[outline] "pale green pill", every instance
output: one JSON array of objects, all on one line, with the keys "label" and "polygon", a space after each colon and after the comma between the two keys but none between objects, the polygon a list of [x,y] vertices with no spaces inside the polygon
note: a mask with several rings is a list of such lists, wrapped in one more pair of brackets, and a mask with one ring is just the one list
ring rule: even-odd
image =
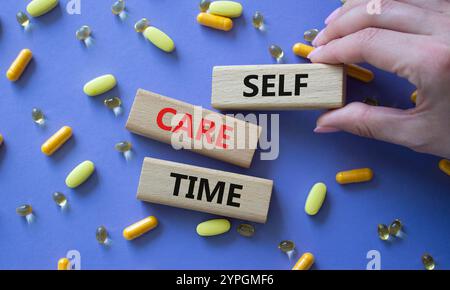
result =
[{"label": "pale green pill", "polygon": [[225,219],[214,219],[199,223],[196,229],[198,235],[203,236],[213,236],[222,234],[228,232],[230,229],[231,225],[229,221]]},{"label": "pale green pill", "polygon": [[110,90],[115,87],[117,83],[115,78],[112,74],[108,74],[96,78],[86,83],[83,90],[86,95],[91,96],[96,96],[104,93]]},{"label": "pale green pill", "polygon": [[33,17],[38,17],[47,13],[57,6],[59,1],[57,0],[33,0],[28,4],[26,9],[29,14]]},{"label": "pale green pill", "polygon": [[175,49],[175,45],[172,39],[166,34],[160,30],[152,26],[146,28],[143,34],[147,39],[157,47],[166,52],[171,52]]},{"label": "pale green pill", "polygon": [[238,17],[242,15],[243,8],[241,4],[237,2],[231,1],[213,1],[209,6],[208,12],[212,14],[233,18]]},{"label": "pale green pill", "polygon": [[91,176],[95,169],[94,163],[88,160],[81,163],[72,170],[67,177],[65,181],[66,185],[70,188],[75,188],[82,184],[83,183]]},{"label": "pale green pill", "polygon": [[316,183],[312,188],[310,191],[305,204],[305,212],[309,215],[313,215],[317,214],[322,206],[323,203],[326,196],[327,188],[325,184],[323,183]]}]

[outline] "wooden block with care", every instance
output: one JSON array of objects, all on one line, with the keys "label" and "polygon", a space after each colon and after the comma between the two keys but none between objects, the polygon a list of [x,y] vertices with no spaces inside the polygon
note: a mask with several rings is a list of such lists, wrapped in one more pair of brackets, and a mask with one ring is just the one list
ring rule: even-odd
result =
[{"label": "wooden block with care", "polygon": [[168,161],[150,158],[144,158],[139,184],[137,196],[139,200],[209,213],[261,223],[266,223],[273,185],[272,180],[243,175]]},{"label": "wooden block with care", "polygon": [[217,109],[226,110],[230,109],[237,110],[278,110],[301,109],[328,109],[342,107],[345,101],[345,85],[346,81],[344,67],[340,65],[312,64],[286,64],[284,65],[258,65],[236,66],[217,66],[213,68],[212,85],[212,106]]},{"label": "wooden block with care", "polygon": [[139,89],[135,98],[126,126],[129,131],[172,145],[176,149],[184,148],[214,158],[246,168],[249,168],[262,130],[260,126],[208,110],[154,93]]}]

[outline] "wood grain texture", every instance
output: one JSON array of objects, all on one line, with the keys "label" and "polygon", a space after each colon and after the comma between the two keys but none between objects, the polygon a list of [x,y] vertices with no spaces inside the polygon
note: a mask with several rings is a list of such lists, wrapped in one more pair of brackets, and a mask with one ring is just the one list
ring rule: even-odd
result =
[{"label": "wood grain texture", "polygon": [[[230,109],[239,110],[282,110],[305,109],[326,109],[342,107],[345,101],[345,79],[344,67],[340,65],[312,64],[287,64],[283,65],[258,65],[236,66],[217,66],[213,68],[212,83],[212,106],[217,109],[226,110]],[[249,93],[254,91],[244,83],[244,79],[250,75],[259,77],[249,81],[258,87],[258,93],[252,97],[244,96],[244,92]],[[301,87],[298,95],[296,95],[296,75],[307,74],[308,78],[302,78],[301,82],[307,84],[307,87]],[[267,92],[272,93],[274,96],[264,96],[263,89],[263,76],[272,76],[266,82],[273,86],[267,88]]]},{"label": "wood grain texture", "polygon": [[[144,136],[172,145],[183,146],[184,149],[188,149],[201,154],[246,168],[250,167],[251,162],[262,130],[260,126],[208,110],[151,92],[139,89],[137,93],[125,127],[132,132]],[[192,139],[172,140],[173,134],[176,128],[175,123],[171,130],[164,130],[157,123],[159,113],[166,108],[174,109],[179,115],[190,114],[194,116],[192,123],[193,132]],[[223,141],[227,144],[226,148],[217,145],[222,138],[217,137],[224,135],[218,129],[220,125],[210,127],[210,131],[212,135],[211,142],[205,142],[209,139],[202,138],[198,141],[196,138],[202,117],[205,119],[205,127],[207,121],[214,121],[216,125],[221,122],[230,128],[226,134],[228,139]],[[167,126],[170,126],[175,114],[168,113],[163,116],[162,122]],[[194,144],[201,147],[194,147]]]},{"label": "wood grain texture", "polygon": [[[144,158],[138,189],[137,199],[149,202],[204,212],[261,223],[266,223],[269,208],[273,184],[272,180],[243,175],[206,168],[151,158]],[[224,182],[222,202],[218,203],[220,190],[216,192],[214,198],[207,202],[205,190],[205,180],[207,180],[207,186],[212,194],[218,182]],[[192,196],[188,195],[191,180],[187,179],[180,179],[178,190],[176,188],[177,179],[170,174],[184,175],[196,180],[192,189]],[[234,193],[240,196],[234,196],[232,203],[234,206],[228,204],[229,194],[231,184],[242,186],[242,188],[234,189]],[[199,191],[203,194],[199,198]],[[238,208],[235,204],[239,204]],[[202,186],[199,185],[203,182]]]}]

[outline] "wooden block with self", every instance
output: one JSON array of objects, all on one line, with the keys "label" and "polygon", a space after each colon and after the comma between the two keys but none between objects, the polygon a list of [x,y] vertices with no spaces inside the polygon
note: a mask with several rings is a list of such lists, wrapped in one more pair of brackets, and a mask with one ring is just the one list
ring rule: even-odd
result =
[{"label": "wooden block with self", "polygon": [[343,107],[345,100],[345,74],[343,65],[309,64],[288,64],[284,65],[259,65],[237,66],[218,66],[213,68],[212,85],[212,107],[223,110],[272,110],[307,109],[329,109]]},{"label": "wooden block with self", "polygon": [[139,183],[137,196],[139,200],[210,213],[230,217],[261,223],[265,223],[267,219],[273,184],[272,180],[243,175],[195,166],[150,158],[145,158],[143,164]]}]

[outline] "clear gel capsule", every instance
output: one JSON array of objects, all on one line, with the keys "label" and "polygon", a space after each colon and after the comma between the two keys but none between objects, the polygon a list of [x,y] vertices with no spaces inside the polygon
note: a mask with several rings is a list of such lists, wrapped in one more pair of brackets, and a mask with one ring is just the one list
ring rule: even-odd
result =
[{"label": "clear gel capsule", "polygon": [[113,14],[116,15],[118,15],[123,21],[126,17],[125,2],[124,0],[118,0],[112,5],[111,9]]},{"label": "clear gel capsule", "polygon": [[52,196],[53,199],[56,204],[62,208],[64,208],[68,205],[68,201],[66,197],[63,193],[58,192],[54,192]]},{"label": "clear gel capsule", "polygon": [[237,231],[241,236],[248,237],[252,237],[255,233],[255,229],[253,225],[249,224],[240,224],[237,229]]},{"label": "clear gel capsule", "polygon": [[30,23],[29,17],[23,12],[18,12],[16,15],[16,19],[19,24],[24,28],[27,29],[29,27]]},{"label": "clear gel capsule", "polygon": [[291,260],[294,254],[296,249],[295,244],[293,241],[289,240],[284,240],[279,243],[278,248],[284,253],[288,256],[289,260]]},{"label": "clear gel capsule", "polygon": [[39,125],[43,125],[45,122],[45,118],[44,114],[41,110],[37,108],[33,108],[32,111],[32,119],[35,123]]},{"label": "clear gel capsule", "polygon": [[130,142],[126,141],[122,141],[116,144],[115,143],[115,148],[117,151],[122,153],[127,161],[131,159],[132,155],[132,145]]},{"label": "clear gel capsule", "polygon": [[260,30],[263,30],[264,26],[264,18],[262,14],[258,11],[253,15],[252,19],[252,23],[254,27]]},{"label": "clear gel capsule", "polygon": [[199,4],[199,8],[201,12],[206,12],[208,10],[211,3],[210,1],[206,0],[201,0]]},{"label": "clear gel capsule", "polygon": [[429,254],[424,254],[421,259],[425,269],[428,270],[434,270],[435,268],[435,263],[433,257]]},{"label": "clear gel capsule", "polygon": [[392,236],[398,236],[400,235],[402,231],[403,225],[401,221],[402,220],[396,219],[388,226],[389,234]]},{"label": "clear gel capsule", "polygon": [[304,40],[308,42],[312,42],[316,37],[319,33],[319,30],[317,29],[310,29],[304,32]]},{"label": "clear gel capsule", "polygon": [[108,244],[109,242],[109,236],[107,231],[105,227],[103,226],[101,226],[96,229],[96,240],[101,244]]},{"label": "clear gel capsule", "polygon": [[122,103],[121,99],[118,97],[109,97],[111,98],[106,98],[104,101],[104,105],[109,109],[113,111],[116,117],[122,113],[122,106],[121,108]]},{"label": "clear gel capsule", "polygon": [[279,46],[275,45],[271,45],[269,48],[269,52],[272,57],[275,58],[278,63],[280,63],[281,62],[284,55],[284,53],[282,49]]},{"label": "clear gel capsule", "polygon": [[16,213],[20,216],[25,217],[28,223],[32,223],[34,219],[33,210],[32,206],[27,204],[20,206],[17,208],[16,209]]},{"label": "clear gel capsule", "polygon": [[389,227],[384,224],[379,224],[377,227],[378,235],[380,239],[384,241],[388,240],[390,235],[389,234]]},{"label": "clear gel capsule", "polygon": [[76,38],[81,41],[88,47],[91,45],[92,45],[93,41],[91,34],[92,32],[89,26],[85,25],[84,25],[76,31]]},{"label": "clear gel capsule", "polygon": [[143,18],[141,19],[135,23],[134,27],[135,31],[139,33],[143,33],[147,27],[151,26],[150,25],[149,21],[145,18]]}]

